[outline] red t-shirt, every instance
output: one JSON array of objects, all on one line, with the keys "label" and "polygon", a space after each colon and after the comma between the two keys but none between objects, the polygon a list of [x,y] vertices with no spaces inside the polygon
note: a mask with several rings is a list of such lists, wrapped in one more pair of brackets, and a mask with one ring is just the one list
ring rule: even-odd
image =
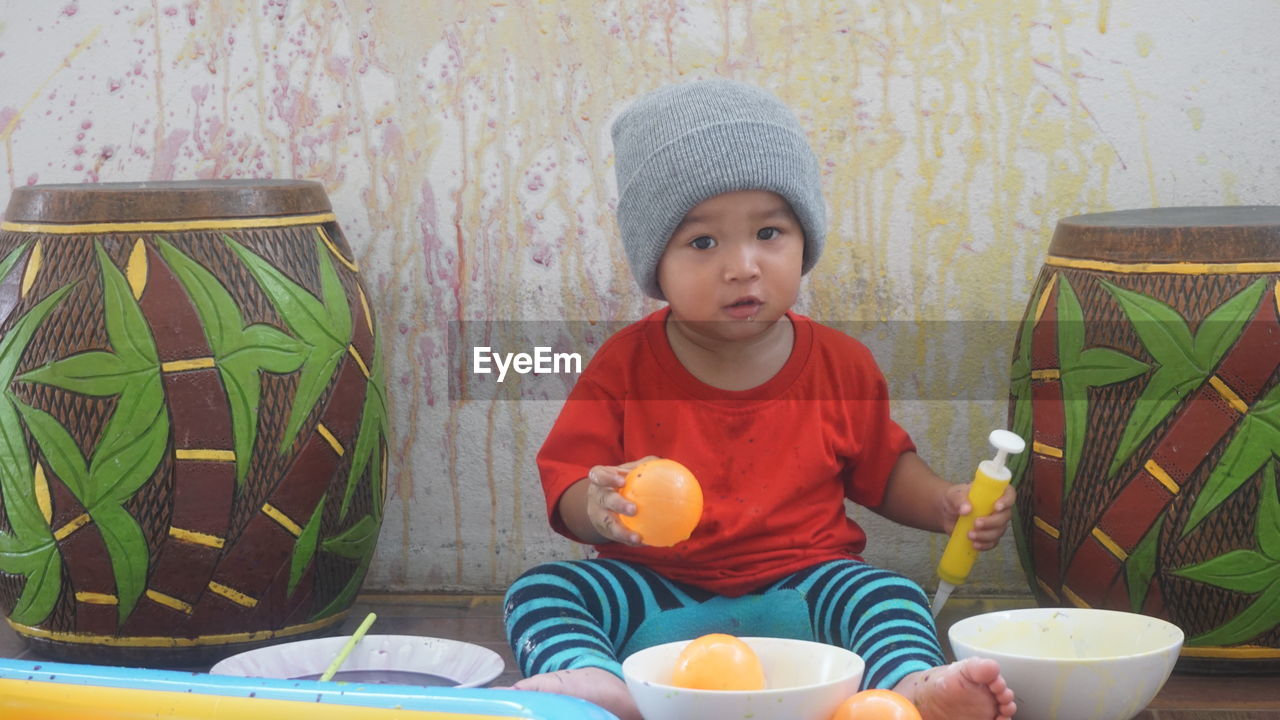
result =
[{"label": "red t-shirt", "polygon": [[888,477],[900,454],[915,447],[905,431],[890,418],[886,382],[866,347],[853,338],[794,313],[787,313],[794,327],[794,347],[783,368],[764,384],[745,391],[724,391],[701,382],[682,366],[671,348],[664,329],[669,309],[660,310],[608,338],[583,371],[537,457],[552,527],[575,541],[556,510],[562,494],[596,465],[618,465],[650,455],[673,459],[687,466],[703,486],[704,512],[691,538],[670,548],[632,547],[613,542],[595,546],[599,556],[639,562],[669,578],[730,596],[741,595],[817,562],[858,556],[866,545],[863,529],[845,514],[844,497],[870,509],[880,505]]}]

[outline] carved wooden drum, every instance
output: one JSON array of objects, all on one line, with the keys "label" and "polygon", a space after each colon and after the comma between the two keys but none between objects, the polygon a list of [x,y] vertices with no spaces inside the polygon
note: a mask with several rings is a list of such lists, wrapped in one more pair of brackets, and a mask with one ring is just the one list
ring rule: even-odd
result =
[{"label": "carved wooden drum", "polygon": [[59,659],[116,664],[197,665],[263,643],[333,631],[348,610],[368,568],[381,522],[385,490],[386,412],[375,324],[355,262],[320,184],[295,181],[213,181],[164,183],[31,186],[14,190],[0,232],[0,519],[0,605],[9,623],[38,653]]},{"label": "carved wooden drum", "polygon": [[1014,528],[1022,561],[1040,603],[1142,612],[1172,620],[1187,633],[1181,664],[1184,668],[1228,671],[1280,669],[1280,494],[1277,487],[1280,437],[1280,207],[1208,207],[1123,211],[1071,217],[1059,222],[1024,318],[1015,350],[1011,390],[1011,426],[1032,445],[1014,469],[1020,499]]}]

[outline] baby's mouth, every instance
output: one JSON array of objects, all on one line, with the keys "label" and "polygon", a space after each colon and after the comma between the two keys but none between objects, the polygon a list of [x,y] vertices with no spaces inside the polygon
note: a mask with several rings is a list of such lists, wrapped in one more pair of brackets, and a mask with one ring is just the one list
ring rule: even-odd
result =
[{"label": "baby's mouth", "polygon": [[726,312],[733,317],[741,319],[752,317],[759,311],[764,302],[758,298],[751,296],[744,296],[725,306]]}]

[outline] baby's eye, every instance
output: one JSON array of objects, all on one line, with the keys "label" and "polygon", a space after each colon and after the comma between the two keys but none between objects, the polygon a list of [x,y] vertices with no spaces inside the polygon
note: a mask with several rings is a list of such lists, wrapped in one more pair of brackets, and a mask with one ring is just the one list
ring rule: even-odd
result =
[{"label": "baby's eye", "polygon": [[780,233],[779,229],[772,227],[761,228],[757,233],[757,238],[761,240],[770,240],[776,238]]},{"label": "baby's eye", "polygon": [[699,236],[691,241],[690,245],[696,249],[701,250],[707,250],[716,246],[716,242],[711,236]]}]

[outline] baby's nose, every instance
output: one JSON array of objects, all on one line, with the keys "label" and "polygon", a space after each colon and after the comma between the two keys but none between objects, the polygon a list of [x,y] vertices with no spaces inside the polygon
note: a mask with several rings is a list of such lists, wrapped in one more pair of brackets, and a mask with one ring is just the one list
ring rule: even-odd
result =
[{"label": "baby's nose", "polygon": [[733,252],[727,253],[725,272],[727,279],[737,279],[752,278],[759,275],[759,261],[757,249],[748,244],[734,248]]}]

